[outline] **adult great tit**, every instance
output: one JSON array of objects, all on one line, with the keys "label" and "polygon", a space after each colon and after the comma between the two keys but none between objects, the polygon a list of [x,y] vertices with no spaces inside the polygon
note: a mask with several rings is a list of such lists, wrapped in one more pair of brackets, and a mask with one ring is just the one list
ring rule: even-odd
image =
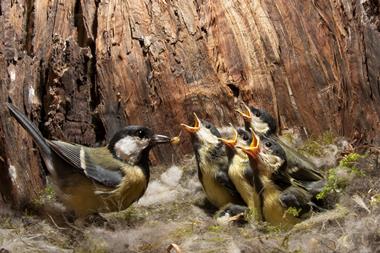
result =
[{"label": "adult great tit", "polygon": [[[271,139],[264,136],[259,139],[252,133],[252,141],[249,147],[244,146],[240,147],[249,157],[250,165],[253,170],[257,170],[259,181],[262,188],[258,189],[261,196],[262,219],[274,225],[289,228],[304,218],[311,210],[311,205],[310,203],[312,196],[307,190],[300,185],[295,184],[288,175],[286,168],[287,164],[286,155],[281,146]],[[290,208],[294,208],[295,212],[289,212]]]},{"label": "adult great tit", "polygon": [[264,136],[274,140],[285,152],[287,159],[287,171],[290,176],[295,179],[315,195],[319,193],[323,188],[326,182],[321,172],[320,173],[312,161],[293,148],[284,143],[276,134],[276,123],[273,117],[269,113],[264,110],[244,105],[246,112],[237,111],[243,116],[245,123],[245,127],[248,132],[251,127],[259,137]]},{"label": "adult great tit", "polygon": [[218,129],[209,122],[199,119],[194,112],[195,123],[193,127],[189,126],[185,124],[181,124],[184,129],[192,135],[192,141],[198,168],[198,176],[208,200],[217,208],[221,208],[231,203],[238,204],[242,204],[244,203],[241,198],[234,185],[228,176],[228,168],[229,162],[224,144],[217,138],[221,137]]},{"label": "adult great tit", "polygon": [[154,134],[151,129],[143,126],[130,125],[117,132],[112,138],[107,146],[94,148],[66,142],[45,139],[37,127],[22,113],[12,104],[8,103],[7,105],[11,114],[18,122],[32,137],[39,149],[47,169],[52,179],[57,195],[69,211],[74,211],[77,216],[85,216],[99,212],[111,212],[124,210],[143,195],[147,187],[150,173],[149,166],[149,152],[151,148],[158,144],[171,142],[168,136]]}]

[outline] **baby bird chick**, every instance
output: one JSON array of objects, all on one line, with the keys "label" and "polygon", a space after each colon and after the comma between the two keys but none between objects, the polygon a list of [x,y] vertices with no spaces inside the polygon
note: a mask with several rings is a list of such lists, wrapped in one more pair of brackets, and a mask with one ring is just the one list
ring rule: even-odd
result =
[{"label": "baby bird chick", "polygon": [[239,193],[246,204],[253,214],[255,219],[259,221],[262,220],[261,205],[262,201],[261,196],[259,193],[262,188],[262,184],[258,177],[257,170],[252,168],[250,164],[248,155],[241,149],[235,146],[248,146],[251,144],[252,140],[251,134],[242,128],[237,129],[233,129],[234,135],[232,139],[226,139],[222,138],[220,139],[226,146],[230,162],[228,172],[228,174],[236,188]]},{"label": "baby bird chick", "polygon": [[243,202],[233,183],[228,176],[228,167],[229,163],[225,146],[219,139],[221,137],[218,129],[209,122],[199,119],[194,112],[195,123],[193,127],[189,126],[185,124],[181,124],[184,129],[192,135],[192,141],[198,168],[198,176],[208,200],[217,208],[221,208],[230,203],[242,204]]},{"label": "baby bird chick", "polygon": [[326,182],[322,174],[314,164],[312,161],[296,150],[283,142],[276,134],[277,125],[274,119],[267,111],[253,107],[250,108],[244,104],[246,113],[238,111],[243,117],[245,122],[245,127],[248,132],[251,127],[259,137],[265,136],[266,138],[273,139],[285,152],[287,159],[287,173],[301,184],[315,196],[317,194],[322,190]]},{"label": "baby bird chick", "polygon": [[[261,196],[262,204],[261,204],[263,219],[273,225],[289,228],[301,220],[311,209],[310,201],[312,196],[308,191],[299,185],[294,185],[286,171],[287,162],[285,153],[281,146],[271,139],[263,136],[259,139],[252,133],[252,141],[249,147],[244,146],[240,147],[249,157],[250,165],[253,170],[257,170],[259,185],[258,189]],[[260,185],[263,188],[259,189]]]}]

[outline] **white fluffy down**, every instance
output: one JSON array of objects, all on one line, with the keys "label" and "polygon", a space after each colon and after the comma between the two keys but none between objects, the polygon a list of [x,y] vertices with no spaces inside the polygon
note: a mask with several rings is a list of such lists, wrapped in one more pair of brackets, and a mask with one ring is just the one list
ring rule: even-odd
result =
[{"label": "white fluffy down", "polygon": [[149,183],[147,190],[143,197],[139,201],[136,205],[145,206],[149,206],[158,203],[163,204],[161,203],[166,203],[171,202],[181,196],[184,190],[179,184],[180,180],[182,176],[183,172],[180,168],[176,166],[171,166],[166,172],[162,174],[159,180],[155,180]]}]

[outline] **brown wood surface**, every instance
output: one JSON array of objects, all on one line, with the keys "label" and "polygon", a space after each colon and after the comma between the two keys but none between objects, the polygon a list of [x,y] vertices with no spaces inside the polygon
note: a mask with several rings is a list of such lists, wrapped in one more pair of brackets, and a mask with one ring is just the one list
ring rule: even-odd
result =
[{"label": "brown wood surface", "polygon": [[[180,122],[189,122],[193,111],[219,125],[242,122],[234,111],[240,100],[263,107],[275,115],[281,128],[296,127],[303,129],[307,135],[317,135],[329,129],[337,134],[370,142],[379,142],[380,90],[380,17],[379,0],[315,0],[309,1],[287,0],[218,0],[214,1],[160,0],[155,1],[141,0],[0,0],[0,71],[1,77],[0,112],[0,202],[20,205],[36,196],[43,185],[44,177],[41,173],[41,163],[35,146],[27,135],[10,117],[4,105],[9,97],[33,119],[47,137],[91,145],[104,144],[116,130],[127,124],[143,124],[152,127],[156,132],[173,135],[178,134]],[[180,161],[182,156],[192,151],[188,139],[184,134],[185,142],[178,147],[163,146],[155,150],[152,159],[154,163]]]}]

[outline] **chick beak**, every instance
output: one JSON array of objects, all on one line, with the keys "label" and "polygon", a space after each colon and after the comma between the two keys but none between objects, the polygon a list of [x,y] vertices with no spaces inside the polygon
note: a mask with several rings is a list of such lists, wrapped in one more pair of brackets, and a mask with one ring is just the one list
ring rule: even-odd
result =
[{"label": "chick beak", "polygon": [[252,136],[252,141],[249,147],[239,146],[236,147],[239,148],[243,150],[247,155],[252,157],[253,158],[257,158],[258,154],[260,150],[260,142],[259,138],[257,138],[255,134],[251,128]]},{"label": "chick beak", "polygon": [[244,107],[246,111],[246,113],[243,112],[239,110],[235,110],[244,118],[245,121],[251,121],[252,117],[252,114],[250,109],[244,102]]},{"label": "chick beak", "polygon": [[234,130],[234,135],[233,139],[229,139],[219,138],[218,139],[223,142],[223,143],[231,148],[234,148],[237,143],[237,138],[238,134],[236,129],[232,129]]},{"label": "chick beak", "polygon": [[155,134],[152,139],[152,140],[154,144],[169,143],[171,140],[171,138],[167,136],[163,135]]},{"label": "chick beak", "polygon": [[195,112],[194,114],[195,122],[193,127],[190,126],[185,124],[181,124],[182,128],[183,126],[185,130],[191,133],[196,133],[200,128],[201,123],[200,120],[196,114]]}]

